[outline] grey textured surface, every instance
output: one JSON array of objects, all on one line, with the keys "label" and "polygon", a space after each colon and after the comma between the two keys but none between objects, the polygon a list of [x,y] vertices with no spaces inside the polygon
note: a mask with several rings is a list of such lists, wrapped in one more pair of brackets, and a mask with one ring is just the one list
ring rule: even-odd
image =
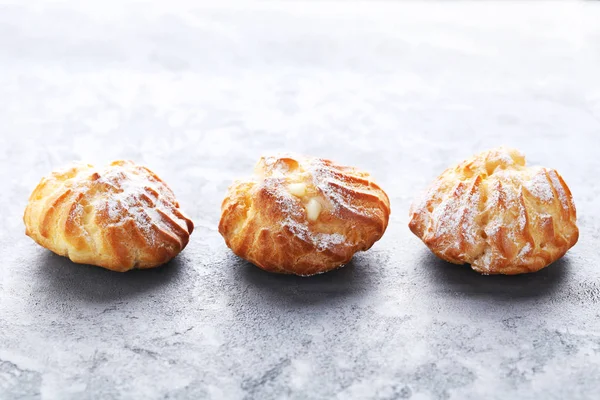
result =
[{"label": "grey textured surface", "polygon": [[[173,0],[160,5],[111,1],[85,6],[73,1],[53,4],[0,5],[0,151],[1,167],[0,399],[182,398],[339,398],[416,399],[597,398],[600,391],[600,254],[600,183],[600,5],[592,2],[371,4],[355,3],[271,3],[240,7],[203,7]],[[331,273],[307,279],[266,274],[231,255],[216,230],[221,199],[232,179],[248,174],[259,155],[283,150],[324,156],[371,171],[391,197],[393,214],[387,234],[368,252],[357,255],[350,265]],[[514,146],[527,153],[529,162],[558,168],[572,189],[579,212],[580,241],[565,258],[537,274],[516,277],[480,276],[469,269],[440,262],[407,229],[407,210],[411,199],[447,166],[477,151],[503,144]],[[72,263],[37,246],[25,236],[21,217],[28,195],[43,175],[71,160],[102,162],[128,157],[151,167],[168,182],[197,226],[187,250],[161,269],[120,274]]]}]

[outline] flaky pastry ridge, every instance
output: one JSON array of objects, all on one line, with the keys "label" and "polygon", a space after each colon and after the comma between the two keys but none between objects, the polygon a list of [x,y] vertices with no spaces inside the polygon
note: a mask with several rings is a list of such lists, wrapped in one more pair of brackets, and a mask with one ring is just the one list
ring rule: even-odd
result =
[{"label": "flaky pastry ridge", "polygon": [[256,167],[254,177],[248,180],[236,181],[229,189],[223,202],[219,231],[234,253],[267,271],[306,276],[328,271],[347,263],[357,251],[368,250],[384,233],[388,223],[390,211],[389,199],[383,190],[373,182],[369,174],[350,167],[341,166],[325,159],[291,156],[261,157]]},{"label": "flaky pastry ridge", "polygon": [[409,227],[437,256],[449,262],[459,264],[469,263],[474,270],[484,274],[517,274],[538,271],[563,256],[578,240],[578,229],[576,225],[576,211],[570,190],[558,172],[553,169],[526,166],[525,157],[516,150],[503,147],[480,153],[465,161],[444,171],[433,183],[420,199],[411,206]]},{"label": "flaky pastry ridge", "polygon": [[148,169],[128,161],[115,161],[106,167],[98,168],[88,164],[79,164],[57,171],[42,179],[31,195],[24,214],[26,234],[42,246],[77,263],[90,264],[121,272],[136,268],[151,268],[165,263],[177,255],[187,244],[194,225],[181,211],[172,191],[158,176]]}]

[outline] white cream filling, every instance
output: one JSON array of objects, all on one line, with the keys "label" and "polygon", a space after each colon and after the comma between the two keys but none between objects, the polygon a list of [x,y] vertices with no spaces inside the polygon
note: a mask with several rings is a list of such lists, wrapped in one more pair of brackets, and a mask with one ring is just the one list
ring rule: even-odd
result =
[{"label": "white cream filling", "polygon": [[312,221],[316,221],[321,213],[322,207],[318,200],[314,198],[311,198],[305,206],[308,220]]},{"label": "white cream filling", "polygon": [[301,197],[305,196],[306,192],[306,185],[303,183],[293,183],[288,185],[288,191],[293,195],[297,197]]}]

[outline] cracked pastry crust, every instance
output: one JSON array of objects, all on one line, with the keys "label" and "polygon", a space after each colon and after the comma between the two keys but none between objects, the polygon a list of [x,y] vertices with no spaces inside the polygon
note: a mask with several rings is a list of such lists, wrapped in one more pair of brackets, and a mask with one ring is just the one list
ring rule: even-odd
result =
[{"label": "cracked pastry crust", "polygon": [[357,251],[367,250],[384,234],[389,220],[390,208],[389,200],[385,192],[373,182],[369,174],[351,167],[339,166],[328,160],[304,157],[262,157],[255,168],[255,175],[252,179],[234,182],[223,201],[219,231],[235,254],[267,271],[306,276],[328,271],[346,264]]},{"label": "cracked pastry crust", "polygon": [[77,263],[90,264],[121,272],[136,268],[150,268],[166,263],[184,249],[193,230],[193,222],[182,213],[172,191],[158,176],[148,169],[128,161],[116,161],[101,169],[85,164],[79,164],[57,171],[42,179],[31,195],[24,214],[26,234],[42,246]]},{"label": "cracked pastry crust", "polygon": [[455,264],[469,263],[473,269],[483,274],[518,274],[538,271],[563,256],[578,241],[578,229],[576,225],[576,212],[571,193],[563,179],[555,170],[541,167],[527,167],[524,156],[515,149],[500,148],[483,152],[443,172],[422,196],[411,206],[409,227],[438,257]]}]

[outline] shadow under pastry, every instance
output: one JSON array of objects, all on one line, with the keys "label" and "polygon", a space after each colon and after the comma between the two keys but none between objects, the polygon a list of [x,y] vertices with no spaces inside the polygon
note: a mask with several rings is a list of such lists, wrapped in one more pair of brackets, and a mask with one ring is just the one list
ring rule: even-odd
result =
[{"label": "shadow under pastry", "polygon": [[176,257],[169,262],[159,267],[141,270],[132,270],[124,273],[116,272],[94,266],[74,263],[67,258],[55,254],[49,251],[44,250],[37,261],[38,270],[35,276],[42,281],[38,285],[41,290],[46,291],[48,296],[60,298],[76,298],[88,301],[98,302],[131,298],[154,290],[158,290],[167,285],[177,280],[182,273],[184,261],[180,256]]},{"label": "shadow under pastry", "polygon": [[259,293],[262,298],[279,306],[307,306],[330,303],[339,300],[347,301],[353,299],[357,299],[367,294],[376,285],[379,273],[376,259],[365,253],[356,256],[347,264],[334,270],[321,274],[305,277],[289,274],[280,274],[267,272],[232,254],[230,264],[236,282],[240,282],[247,287],[244,294],[251,290]]},{"label": "shadow under pastry", "polygon": [[472,270],[468,264],[460,265],[449,263],[437,257],[427,249],[423,249],[423,255],[420,259],[420,269],[426,271],[426,277],[434,286],[443,291],[457,293],[465,295],[491,298],[499,300],[505,300],[535,298],[550,296],[559,292],[567,277],[571,263],[568,254],[547,267],[533,273],[514,275],[484,275]]}]

